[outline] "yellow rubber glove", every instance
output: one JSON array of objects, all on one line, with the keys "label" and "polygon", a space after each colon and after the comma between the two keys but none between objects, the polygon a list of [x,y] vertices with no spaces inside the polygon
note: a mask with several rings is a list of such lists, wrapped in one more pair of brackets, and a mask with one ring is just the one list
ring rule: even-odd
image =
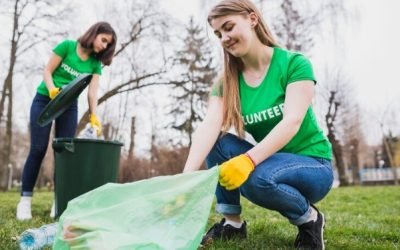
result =
[{"label": "yellow rubber glove", "polygon": [[52,101],[60,92],[60,88],[53,88],[49,90],[49,96]]},{"label": "yellow rubber glove", "polygon": [[252,171],[254,170],[255,166],[252,160],[246,154],[242,154],[237,156],[222,164],[220,169],[219,180],[220,184],[228,190],[232,190],[238,188],[245,182]]},{"label": "yellow rubber glove", "polygon": [[95,114],[90,114],[89,117],[91,127],[96,128],[97,134],[97,136],[101,136],[102,126],[99,120]]}]

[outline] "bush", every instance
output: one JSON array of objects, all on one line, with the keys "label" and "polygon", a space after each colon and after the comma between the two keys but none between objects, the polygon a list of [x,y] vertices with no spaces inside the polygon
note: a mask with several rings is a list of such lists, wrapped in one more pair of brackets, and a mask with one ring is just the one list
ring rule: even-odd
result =
[{"label": "bush", "polygon": [[137,158],[133,156],[130,160],[128,156],[121,157],[121,161],[119,175],[119,182],[123,183],[145,179],[156,176],[169,175],[177,174],[182,172],[184,165],[186,161],[189,150],[190,149],[186,147],[171,149],[164,147],[153,147],[151,157],[150,159]]}]

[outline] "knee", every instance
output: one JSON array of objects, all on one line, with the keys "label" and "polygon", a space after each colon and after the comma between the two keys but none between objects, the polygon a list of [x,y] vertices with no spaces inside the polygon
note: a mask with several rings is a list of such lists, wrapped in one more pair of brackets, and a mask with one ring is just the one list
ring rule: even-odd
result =
[{"label": "knee", "polygon": [[45,154],[47,150],[47,145],[31,145],[30,154],[33,156],[39,157],[43,157]]},{"label": "knee", "polygon": [[236,156],[245,152],[254,146],[232,134],[227,133],[218,139],[207,157],[206,163],[209,168],[215,166],[216,164],[220,164]]},{"label": "knee", "polygon": [[277,183],[275,182],[273,178],[265,177],[266,176],[261,176],[255,172],[253,172],[249,177],[246,182],[242,185],[240,189],[243,196],[250,200],[257,200],[261,196],[269,197],[273,196],[273,195],[277,188]]},{"label": "knee", "polygon": [[215,165],[219,165],[229,159],[227,156],[226,147],[222,146],[224,145],[226,140],[226,136],[223,136],[218,139],[207,156],[206,158],[206,162],[207,168],[211,168],[215,166]]}]

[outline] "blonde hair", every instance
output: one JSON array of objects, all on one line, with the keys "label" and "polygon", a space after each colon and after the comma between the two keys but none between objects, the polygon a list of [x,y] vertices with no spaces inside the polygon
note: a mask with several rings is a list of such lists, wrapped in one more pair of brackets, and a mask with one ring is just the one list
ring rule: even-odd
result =
[{"label": "blonde hair", "polygon": [[[234,127],[240,138],[244,138],[244,126],[241,114],[239,90],[239,72],[243,70],[244,66],[242,61],[238,58],[233,56],[224,49],[224,69],[217,82],[217,88],[220,89],[222,83],[223,117],[222,129],[224,133],[232,127]],[[219,17],[230,15],[247,15],[253,12],[258,18],[258,23],[255,27],[255,31],[258,38],[264,45],[276,47],[278,44],[273,37],[260,12],[252,2],[248,0],[224,0],[211,9],[207,19],[209,24],[211,25],[212,20]]]}]

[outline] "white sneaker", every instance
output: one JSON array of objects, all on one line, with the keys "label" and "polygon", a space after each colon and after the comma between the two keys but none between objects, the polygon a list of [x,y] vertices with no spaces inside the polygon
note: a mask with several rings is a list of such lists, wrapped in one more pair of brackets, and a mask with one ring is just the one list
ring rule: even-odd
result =
[{"label": "white sneaker", "polygon": [[50,216],[51,218],[55,218],[55,202],[53,199],[53,203],[51,209]]},{"label": "white sneaker", "polygon": [[31,208],[31,201],[29,200],[23,200],[21,199],[17,206],[17,209],[16,216],[18,220],[28,220],[32,219]]}]

